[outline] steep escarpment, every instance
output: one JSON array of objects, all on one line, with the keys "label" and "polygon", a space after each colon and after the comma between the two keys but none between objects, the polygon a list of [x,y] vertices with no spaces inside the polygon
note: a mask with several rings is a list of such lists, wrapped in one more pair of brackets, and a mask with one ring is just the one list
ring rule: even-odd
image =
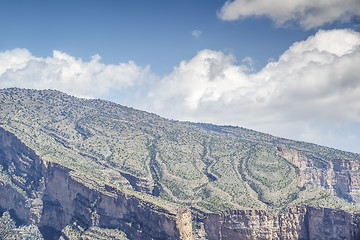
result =
[{"label": "steep escarpment", "polygon": [[[153,114],[129,108],[113,103],[96,99],[81,99],[56,91],[47,90],[39,91],[13,88],[0,90],[0,124],[37,153],[44,161],[57,163],[61,166],[71,169],[74,174],[84,176],[100,184],[142,193],[179,205],[190,205],[202,211],[216,212],[231,209],[258,209],[279,211],[295,205],[310,205],[320,207],[327,207],[331,201],[330,207],[345,209],[351,209],[356,200],[354,184],[351,195],[346,194],[348,184],[347,175],[349,171],[345,169],[333,172],[339,180],[334,190],[321,183],[320,174],[335,160],[360,162],[360,158],[358,154],[344,152],[315,145],[278,138],[251,130],[235,127],[198,124],[168,120]],[[304,173],[291,159],[287,159],[279,147],[297,152],[314,163],[311,171],[315,177],[310,177],[310,170],[306,170],[308,181],[302,180]],[[357,175],[353,170],[350,180],[355,184]]]},{"label": "steep escarpment", "polygon": [[196,215],[197,232],[203,232],[202,235],[207,239],[293,239],[358,239],[360,236],[360,231],[359,227],[360,221],[360,214],[351,214],[341,210],[336,210],[325,208],[317,208],[302,206],[288,209],[285,213],[277,214],[272,214],[263,210],[237,210],[218,213],[214,213],[200,214]]},{"label": "steep escarpment", "polygon": [[[70,226],[81,232],[91,229],[118,229],[125,233],[127,239],[190,239],[194,238],[199,239],[281,239],[358,239],[359,235],[360,215],[348,213],[344,211],[324,208],[316,208],[304,206],[291,208],[280,214],[276,214],[263,210],[231,210],[218,213],[205,213],[195,209],[181,208],[172,211],[150,202],[145,201],[140,197],[125,193],[113,187],[106,185],[96,188],[72,175],[72,170],[56,163],[44,161],[12,134],[0,128],[0,138],[2,175],[0,193],[1,198],[0,207],[7,210],[13,209],[18,217],[25,223],[37,225],[48,238],[61,237],[66,231],[60,232]],[[9,179],[4,180],[5,173]]]},{"label": "steep escarpment", "polygon": [[0,184],[1,188],[0,207],[7,209],[16,209],[20,218],[27,222],[36,224],[39,223],[39,218],[42,207],[42,195],[44,190],[43,165],[41,161],[34,151],[26,146],[17,138],[11,133],[6,131],[0,127],[0,156],[1,180]]},{"label": "steep escarpment", "polygon": [[341,159],[337,158],[331,159],[327,162],[321,164],[321,167],[315,167],[320,164],[296,150],[283,147],[278,147],[278,149],[284,158],[298,167],[299,171],[299,177],[298,177],[300,185],[313,184],[324,187],[329,190],[329,192],[343,199],[345,199],[356,204],[360,204],[360,164],[358,160],[352,159]]},{"label": "steep escarpment", "polygon": [[182,220],[182,215],[177,215],[175,211],[170,211],[158,205],[145,201],[140,198],[123,192],[107,185],[97,189],[86,186],[75,177],[71,175],[72,170],[55,163],[43,161],[30,149],[12,134],[0,128],[1,163],[2,171],[0,194],[0,208],[7,210],[15,210],[17,217],[29,224],[34,224],[47,231],[53,232],[47,235],[60,236],[60,231],[68,225],[74,224],[79,228],[85,230],[91,227],[117,228],[122,230],[130,239],[180,239],[183,235],[191,238],[191,231],[187,230],[183,231],[184,227],[179,227],[179,223],[185,224],[186,220]]},{"label": "steep escarpment", "polygon": [[18,218],[16,232],[41,230],[45,238],[76,239],[118,238],[123,239],[181,239],[286,238],[353,238],[358,235],[356,228],[359,205],[359,172],[360,155],[303,142],[279,138],[244,128],[168,120],[153,114],[97,99],[81,99],[56,91],[48,90],[40,91],[13,88],[0,90],[0,212],[6,221],[10,216]]},{"label": "steep escarpment", "polygon": [[[124,232],[129,239],[191,239],[193,234],[195,238],[220,239],[302,239],[326,238],[355,239],[359,236],[360,215],[347,213],[343,211],[322,208],[318,209],[309,207],[294,207],[281,214],[272,214],[264,210],[232,210],[220,213],[201,213],[194,208],[193,217],[190,210],[183,208],[172,212],[159,206],[145,201],[138,197],[124,193],[106,184],[102,189],[96,189],[85,185],[75,177],[71,175],[72,170],[54,163],[41,160],[35,153],[12,134],[0,128],[1,163],[3,176],[7,173],[9,178],[6,183],[2,177],[0,193],[1,199],[0,206],[6,210],[14,209],[19,218],[27,223],[36,224],[52,238],[61,236],[61,230],[70,225],[83,231],[94,227],[120,229]],[[294,164],[298,163],[294,159]]]},{"label": "steep escarpment", "polygon": [[89,188],[72,177],[69,169],[62,168],[56,164],[47,165],[46,190],[43,198],[44,204],[40,225],[46,225],[54,228],[60,230],[69,224],[75,224],[84,229],[94,226],[108,228],[118,228],[125,232],[130,239],[180,239],[180,231],[176,222],[176,214],[159,206],[145,201],[140,198],[126,194],[109,186],[105,185],[103,189],[97,190]]}]

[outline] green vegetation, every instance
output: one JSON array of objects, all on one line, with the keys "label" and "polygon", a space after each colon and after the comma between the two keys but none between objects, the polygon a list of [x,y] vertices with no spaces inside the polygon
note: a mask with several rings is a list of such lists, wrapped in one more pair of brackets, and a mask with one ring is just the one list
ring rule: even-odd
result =
[{"label": "green vegetation", "polygon": [[0,219],[0,239],[6,239],[11,234],[12,230],[16,227],[15,222],[11,217],[9,213],[10,212],[4,212],[1,218]]},{"label": "green vegetation", "polygon": [[4,212],[0,218],[0,240],[6,239],[7,240],[43,240],[42,234],[40,232],[37,226],[32,225],[26,226],[17,226],[15,220],[10,216],[12,215],[8,212]]},{"label": "green vegetation", "polygon": [[110,239],[117,240],[128,240],[125,233],[117,229],[108,229],[96,227],[89,227],[91,228],[85,230],[78,226],[74,225],[67,225],[62,231],[59,240],[66,240],[64,239],[71,240],[112,240]]},{"label": "green vegetation", "polygon": [[[71,174],[79,180],[96,188],[100,188],[106,184],[124,191],[129,191],[142,197],[171,205],[189,205],[204,211],[218,211],[232,209],[246,209],[251,208],[281,211],[290,206],[304,204],[348,209],[353,208],[352,204],[332,194],[323,185],[311,186],[300,180],[301,168],[284,155],[283,149],[294,152],[310,163],[310,167],[322,174],[331,167],[332,161],[340,159],[359,161],[360,155],[324,147],[308,143],[279,138],[247,129],[236,127],[174,121],[168,120],[153,114],[137,110],[106,101],[80,99],[55,91],[48,90],[42,91],[14,89],[0,90],[0,127],[14,134],[46,161],[58,163],[73,170]],[[0,182],[10,185],[26,198],[27,193],[22,186],[27,186],[26,177],[16,173],[15,167],[11,164],[5,167],[0,164]],[[109,231],[93,229],[85,234],[69,226],[62,232],[67,236],[99,236]],[[19,160],[26,162],[31,160],[19,157]]]}]

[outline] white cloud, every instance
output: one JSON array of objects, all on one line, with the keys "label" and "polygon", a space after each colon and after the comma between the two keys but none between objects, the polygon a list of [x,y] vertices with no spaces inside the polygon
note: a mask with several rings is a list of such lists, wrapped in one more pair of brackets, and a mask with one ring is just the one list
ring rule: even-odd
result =
[{"label": "white cloud", "polygon": [[[238,64],[234,56],[217,51],[207,50],[200,51],[196,56],[188,61],[183,61],[174,69],[172,73],[164,77],[157,85],[153,86],[149,94],[149,105],[145,108],[165,116],[177,119],[211,122],[221,124],[229,124],[250,127],[282,136],[309,140],[309,130],[323,122],[330,124],[349,123],[360,123],[360,34],[350,30],[337,30],[325,31],[321,30],[304,41],[295,43],[276,61],[268,63],[260,72],[252,72],[248,65],[242,65],[250,59],[243,60],[242,64]],[[302,127],[307,133],[300,131]]]},{"label": "white cloud", "polygon": [[[260,117],[264,111],[269,111],[266,116],[278,121],[280,112],[284,119],[290,118],[317,119],[330,118],[334,120],[360,121],[360,102],[355,99],[360,99],[360,38],[360,34],[350,30],[337,30],[325,31],[321,30],[304,41],[295,43],[286,51],[282,54],[278,61],[269,63],[260,71],[256,73],[249,71],[249,66],[236,64],[235,57],[219,51],[205,50],[199,52],[195,57],[188,61],[182,61],[179,66],[175,67],[172,73],[162,78],[161,82],[153,88],[149,95],[157,103],[153,106],[158,109],[164,108],[163,113],[173,110],[174,114],[181,112],[193,115],[199,112],[203,113],[205,110],[216,115],[226,109],[240,109],[248,113],[244,116],[241,111],[233,111],[231,119],[250,119],[247,121],[255,121],[250,111]],[[250,61],[247,57],[242,62]],[[169,103],[173,108],[167,109]]]},{"label": "white cloud", "polygon": [[331,23],[337,20],[344,21],[349,21],[354,16],[360,16],[360,0],[318,0],[314,1],[308,0],[247,0],[235,0],[231,1],[227,1],[218,14],[221,19],[229,21],[251,16],[266,16],[273,20],[278,27],[286,24],[291,21],[294,21],[298,23],[306,29],[308,29],[321,26],[327,23]]},{"label": "white cloud", "polygon": [[[201,105],[210,102],[230,102],[235,88],[240,86],[245,90],[241,94],[245,97],[252,84],[247,77],[246,72],[247,67],[234,65],[235,59],[232,55],[225,55],[224,53],[210,50],[203,50],[197,54],[194,58],[189,61],[182,61],[178,67],[175,67],[172,73],[164,77],[158,85],[154,87],[149,94],[157,103],[152,106],[160,110],[163,106],[165,111],[172,110],[176,113],[182,112],[197,111]],[[176,103],[176,107],[166,110],[169,102]]]},{"label": "white cloud", "polygon": [[0,54],[0,75],[4,74],[7,70],[15,71],[19,69],[24,68],[29,61],[32,60],[36,59],[28,50],[24,49],[14,49],[14,50],[2,52]]},{"label": "white cloud", "polygon": [[53,57],[41,58],[34,57],[27,49],[15,49],[10,51],[0,52],[0,88],[16,86],[26,88],[44,89],[48,88],[55,89],[79,96],[98,97],[103,96],[111,90],[120,91],[124,89],[140,83],[147,78],[151,78],[151,75],[149,66],[143,68],[130,61],[127,63],[122,63],[115,65],[107,65],[100,62],[100,56],[96,55],[92,57],[91,61],[86,62],[59,51],[53,51]]},{"label": "white cloud", "polygon": [[202,32],[203,31],[197,30],[193,30],[192,32],[192,36],[196,38],[199,38],[201,36]]},{"label": "white cloud", "polygon": [[[264,68],[257,72],[252,69],[252,61],[249,57],[238,62],[233,55],[211,50],[201,50],[191,60],[183,61],[169,74],[161,78],[153,75],[148,67],[141,67],[132,62],[109,65],[101,63],[98,55],[93,56],[91,61],[86,62],[62,52],[54,51],[53,56],[46,58],[35,57],[25,49],[16,49],[0,53],[0,87],[19,87],[43,89],[47,88],[56,89],[79,96],[99,97],[112,100],[121,99],[121,103],[156,113],[168,118],[223,124],[229,124],[251,128],[280,136],[304,140],[355,151],[358,151],[354,143],[360,143],[360,34],[351,30],[320,30],[314,35],[303,41],[295,43],[276,60],[269,62]],[[351,131],[356,128],[357,134]],[[341,129],[345,129],[343,134]]]}]

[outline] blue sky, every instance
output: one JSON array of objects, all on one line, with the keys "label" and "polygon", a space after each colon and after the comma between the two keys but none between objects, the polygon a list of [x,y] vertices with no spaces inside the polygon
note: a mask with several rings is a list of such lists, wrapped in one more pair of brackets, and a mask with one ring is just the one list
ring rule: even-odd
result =
[{"label": "blue sky", "polygon": [[309,0],[274,1],[260,0],[247,1],[243,0],[224,1],[216,0],[172,0],[142,1],[138,0],[106,1],[64,1],[46,0],[29,1],[8,0],[0,2],[0,87],[18,87],[42,89],[57,89],[76,96],[101,98],[156,113],[167,118],[242,126],[284,137],[312,142],[359,153],[360,139],[360,74],[358,65],[360,52],[360,4],[358,0],[313,1]]},{"label": "blue sky", "polygon": [[[273,23],[264,17],[253,18],[230,22],[219,19],[217,13],[224,4],[224,1],[214,0],[187,0],[179,1],[169,0],[145,1],[141,0],[123,1],[18,1],[1,1],[1,12],[0,16],[2,36],[0,40],[0,46],[2,51],[15,48],[27,48],[33,55],[45,57],[51,55],[54,49],[65,52],[76,57],[80,57],[84,60],[89,60],[92,55],[99,54],[102,58],[102,62],[109,64],[115,64],[132,60],[142,66],[150,64],[153,72],[160,75],[170,73],[174,67],[182,60],[191,58],[199,51],[205,49],[219,50],[232,53],[241,60],[246,57],[251,57],[254,61],[255,68],[261,68],[266,64],[269,58],[276,58],[294,42],[304,39],[316,31],[304,31],[299,28],[275,28]],[[202,33],[196,38],[192,35],[193,30],[198,30]]]}]

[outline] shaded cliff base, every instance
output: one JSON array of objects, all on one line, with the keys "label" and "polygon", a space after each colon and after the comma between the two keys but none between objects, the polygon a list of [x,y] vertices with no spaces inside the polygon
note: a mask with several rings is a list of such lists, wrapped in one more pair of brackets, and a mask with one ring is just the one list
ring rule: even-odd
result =
[{"label": "shaded cliff base", "polygon": [[34,225],[26,225],[26,223],[22,220],[18,218],[15,212],[15,210],[5,211],[2,209],[0,209],[0,239],[23,239],[40,240],[44,240],[43,235],[40,231],[38,227]]},{"label": "shaded cliff base", "polygon": [[104,240],[113,239],[124,240],[128,240],[125,233],[117,229],[108,229],[96,227],[91,227],[87,229],[83,229],[79,226],[75,224],[69,225],[60,231],[48,226],[39,227],[35,225],[26,225],[26,223],[17,217],[15,212],[12,208],[12,210],[3,212],[5,211],[1,210],[0,213],[0,239],[15,240],[25,239],[38,240],[48,240],[52,239],[67,240],[73,239]]},{"label": "shaded cliff base", "polygon": [[[282,214],[274,215],[262,210],[233,210],[220,213],[200,213],[196,211],[191,212],[189,209],[182,209],[182,214],[185,214],[192,219],[192,227],[187,229],[189,235],[177,239],[282,239],[359,239],[360,214],[352,214],[339,210],[323,208],[316,208],[303,206],[292,208]],[[61,231],[49,226],[43,226],[39,228],[34,225],[28,225],[22,220],[17,217],[16,212],[12,210],[1,213],[0,222],[0,239],[26,239],[43,240],[58,239],[62,240],[83,239],[117,239],[121,240],[134,239],[140,239],[131,233],[129,235],[117,228],[109,229],[93,226],[84,228],[75,222],[64,227]],[[154,238],[149,235],[144,234],[142,239],[172,239],[172,236]],[[179,226],[184,223],[178,222]]]}]

